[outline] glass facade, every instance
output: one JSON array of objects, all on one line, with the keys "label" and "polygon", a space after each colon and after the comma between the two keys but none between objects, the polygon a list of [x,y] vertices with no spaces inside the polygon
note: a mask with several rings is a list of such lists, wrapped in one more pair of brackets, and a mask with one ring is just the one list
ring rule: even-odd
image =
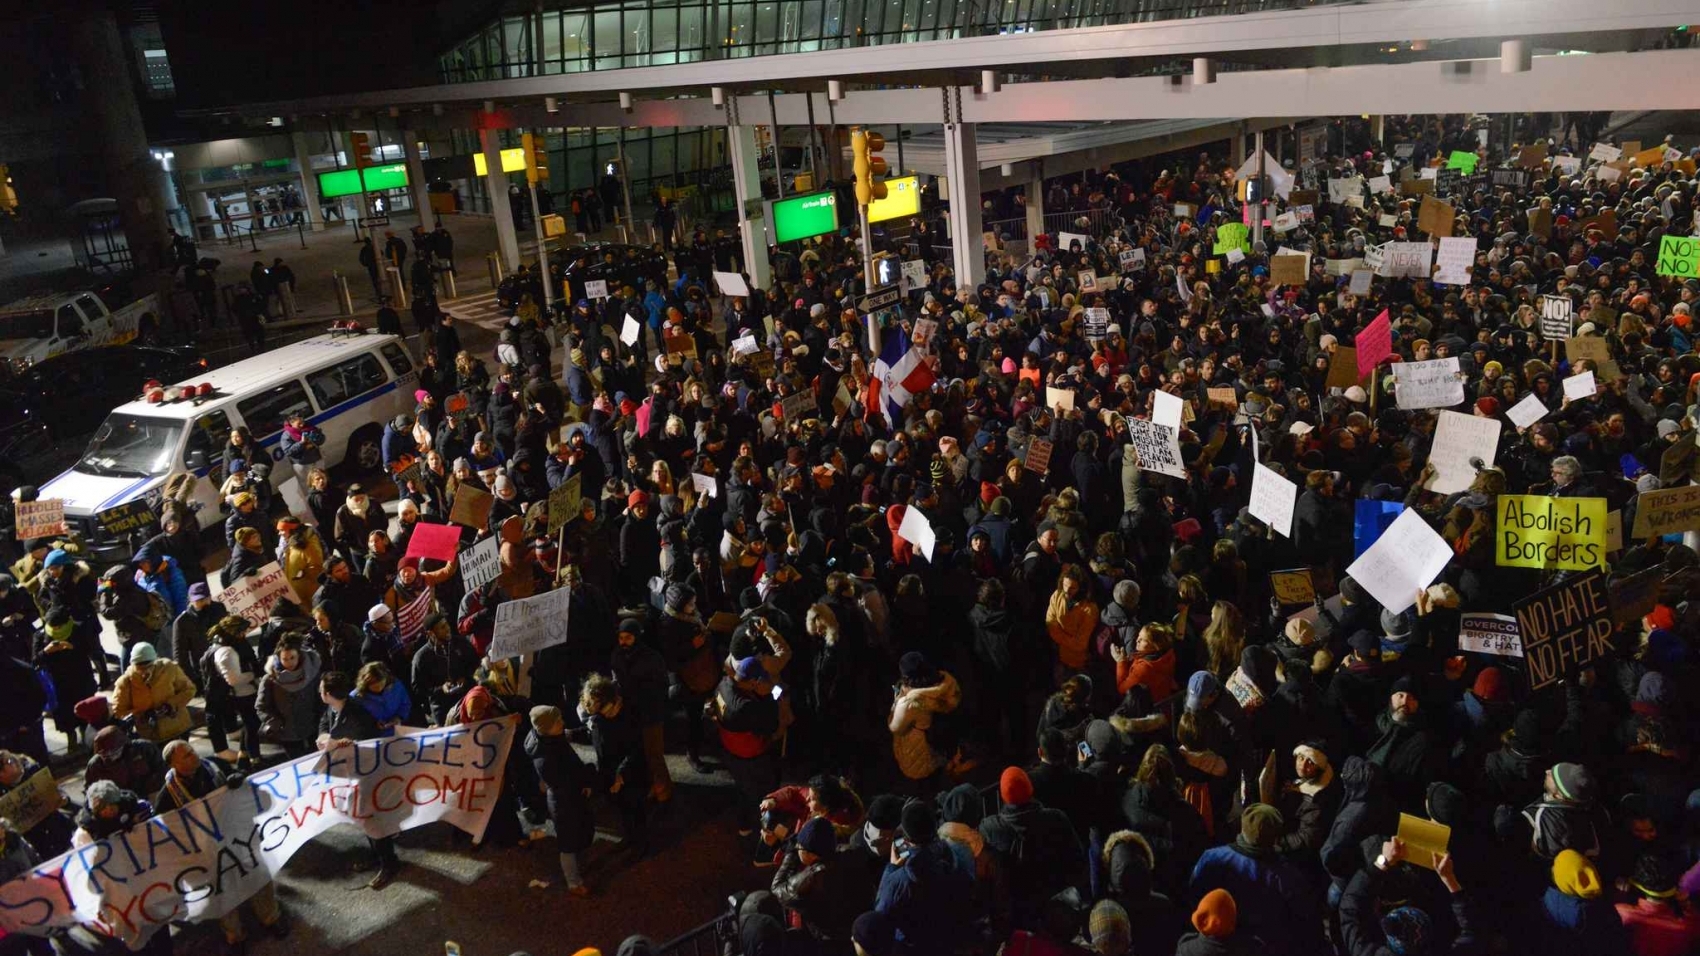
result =
[{"label": "glass facade", "polygon": [[754,56],[803,53],[902,42],[912,42],[1232,14],[1300,9],[1355,0],[977,0],[773,0],[764,3],[741,0],[689,3],[662,0],[614,0],[497,19],[440,58],[440,79],[451,83],[672,64]]},{"label": "glass facade", "polygon": [[[679,127],[625,130],[624,140],[633,206],[639,209],[651,208],[654,195],[668,196],[695,210],[698,215],[730,209],[733,203],[724,127]],[[546,188],[556,197],[557,212],[570,207],[565,194],[597,186],[621,153],[621,130],[614,128],[571,127],[544,131],[551,175]],[[457,130],[453,134],[452,151],[458,155],[479,152],[477,132]],[[482,178],[469,182],[471,206],[475,211],[488,211]],[[501,130],[501,146],[520,146],[520,131]]]}]

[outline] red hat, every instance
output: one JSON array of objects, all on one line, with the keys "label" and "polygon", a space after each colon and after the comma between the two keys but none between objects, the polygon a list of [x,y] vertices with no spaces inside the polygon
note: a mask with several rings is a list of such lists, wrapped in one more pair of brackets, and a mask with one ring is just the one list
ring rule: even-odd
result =
[{"label": "red hat", "polygon": [[418,556],[410,555],[401,559],[398,565],[398,569],[410,569],[418,571],[420,567],[420,559]]},{"label": "red hat", "polygon": [[1010,766],[1004,771],[1000,778],[999,792],[1003,803],[1017,806],[1029,803],[1033,798],[1033,786],[1027,774],[1020,767]]},{"label": "red hat", "polygon": [[627,500],[629,508],[634,508],[641,504],[647,504],[649,500],[648,494],[641,489],[632,491],[628,496]]},{"label": "red hat", "polygon": [[1000,490],[995,483],[982,481],[980,491],[980,498],[984,504],[989,505],[1001,494]]},{"label": "red hat", "polygon": [[1472,687],[1472,691],[1477,698],[1486,702],[1500,701],[1506,698],[1506,690],[1502,671],[1495,666],[1490,666],[1483,669],[1477,676]]},{"label": "red hat", "polygon": [[1490,417],[1494,417],[1498,415],[1500,411],[1500,403],[1498,399],[1492,396],[1485,396],[1476,400],[1475,407],[1485,416]]}]

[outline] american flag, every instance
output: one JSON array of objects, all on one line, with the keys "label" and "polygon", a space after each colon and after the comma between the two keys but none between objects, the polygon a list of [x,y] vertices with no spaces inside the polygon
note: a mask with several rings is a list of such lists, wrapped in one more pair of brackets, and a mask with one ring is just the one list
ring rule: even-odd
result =
[{"label": "american flag", "polygon": [[434,587],[428,585],[410,602],[399,610],[396,615],[398,630],[403,641],[411,640],[422,631],[424,623],[430,612],[434,597]]}]

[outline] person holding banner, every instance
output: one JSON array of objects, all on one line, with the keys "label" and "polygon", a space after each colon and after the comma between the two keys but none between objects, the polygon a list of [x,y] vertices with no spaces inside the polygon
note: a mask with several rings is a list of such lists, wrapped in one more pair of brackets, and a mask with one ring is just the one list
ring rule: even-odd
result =
[{"label": "person holding banner", "polygon": [[[319,682],[320,699],[325,708],[320,716],[317,746],[320,751],[331,751],[346,748],[359,741],[380,737],[380,728],[368,710],[360,704],[351,700],[353,681],[347,673],[332,671],[321,675]],[[393,837],[376,838],[367,837],[379,868],[367,885],[370,889],[381,890],[391,883],[400,870],[400,862]]]}]

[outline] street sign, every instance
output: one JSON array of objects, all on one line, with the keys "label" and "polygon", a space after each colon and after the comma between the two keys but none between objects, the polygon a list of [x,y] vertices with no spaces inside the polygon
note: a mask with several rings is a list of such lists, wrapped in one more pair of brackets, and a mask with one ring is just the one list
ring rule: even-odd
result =
[{"label": "street sign", "polygon": [[858,304],[859,312],[868,313],[896,304],[901,299],[901,291],[898,285],[892,285],[872,292],[862,298]]},{"label": "street sign", "polygon": [[390,218],[387,216],[373,216],[371,217],[364,217],[359,220],[359,225],[364,228],[370,228],[390,225]]}]

